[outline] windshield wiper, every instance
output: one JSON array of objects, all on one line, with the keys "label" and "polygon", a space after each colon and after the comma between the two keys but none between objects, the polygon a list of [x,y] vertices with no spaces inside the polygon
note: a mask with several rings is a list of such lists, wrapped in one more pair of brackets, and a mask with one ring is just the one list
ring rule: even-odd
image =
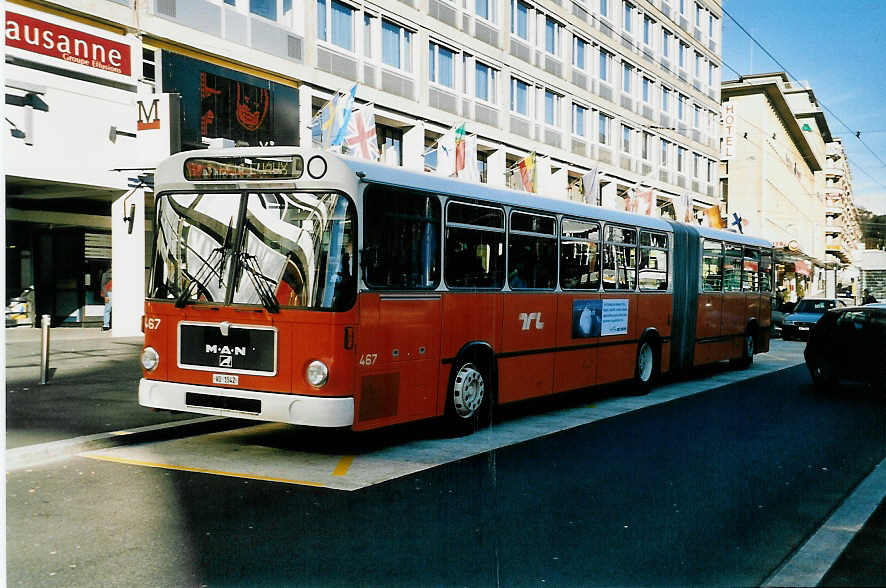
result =
[{"label": "windshield wiper", "polygon": [[182,309],[186,304],[191,295],[192,288],[195,284],[199,287],[206,279],[210,278],[214,275],[218,275],[218,287],[222,288],[224,284],[224,270],[227,264],[227,260],[231,252],[231,248],[230,244],[232,228],[232,219],[231,219],[221,246],[212,250],[210,256],[206,259],[204,259],[190,247],[186,247],[200,258],[203,264],[199,271],[178,294],[175,300],[175,306]]},{"label": "windshield wiper", "polygon": [[238,257],[240,267],[246,271],[253,286],[263,306],[268,312],[275,313],[279,312],[279,304],[270,285],[273,281],[261,273],[255,256],[242,251]]}]

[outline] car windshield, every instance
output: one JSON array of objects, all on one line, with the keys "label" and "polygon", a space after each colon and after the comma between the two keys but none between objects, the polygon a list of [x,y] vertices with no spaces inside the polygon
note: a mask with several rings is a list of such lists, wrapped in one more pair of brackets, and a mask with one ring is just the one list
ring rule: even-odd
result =
[{"label": "car windshield", "polygon": [[822,314],[835,307],[836,303],[831,300],[800,300],[794,310],[795,313],[811,313]]},{"label": "car windshield", "polygon": [[153,267],[149,298],[175,299],[178,304],[200,302],[246,304],[260,304],[273,311],[282,306],[332,310],[342,310],[352,307],[356,293],[353,248],[355,229],[354,207],[348,198],[332,193],[263,192],[259,193],[184,193],[163,195],[158,199]]}]

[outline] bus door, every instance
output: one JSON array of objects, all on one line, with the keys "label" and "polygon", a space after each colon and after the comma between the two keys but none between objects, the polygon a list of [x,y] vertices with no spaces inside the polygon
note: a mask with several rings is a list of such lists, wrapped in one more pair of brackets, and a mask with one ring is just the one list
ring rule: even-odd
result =
[{"label": "bus door", "polygon": [[600,315],[601,303],[599,291],[600,287],[600,244],[601,232],[599,223],[585,220],[563,218],[561,222],[559,263],[560,267],[560,286],[565,292],[556,296],[557,305],[556,346],[558,351],[555,357],[554,382],[554,391],[561,392],[589,387],[595,383],[597,374],[597,345],[600,339]]},{"label": "bus door", "polygon": [[747,295],[742,290],[742,268],[743,264],[742,249],[740,245],[725,243],[724,250],[723,282],[724,286],[722,319],[721,324],[721,337],[723,342],[720,346],[719,360],[737,357],[741,355],[743,336],[746,327],[748,307]]},{"label": "bus door", "polygon": [[723,251],[721,242],[705,239],[703,243],[701,277],[701,287],[697,301],[696,341],[694,357],[694,365],[702,365],[720,359],[721,336],[723,307]]},{"label": "bus door", "polygon": [[761,320],[761,309],[762,311],[760,288],[760,251],[756,249],[745,247],[744,252],[742,280],[742,288],[745,293],[745,315],[744,320],[740,326],[742,328],[742,332],[747,329],[748,322],[752,320],[756,321],[759,327]]},{"label": "bus door", "polygon": [[607,224],[604,228],[602,248],[602,282],[603,292],[600,303],[600,337],[597,355],[598,366],[596,380],[598,384],[630,379],[634,376],[639,338],[636,325],[638,313],[637,301],[638,235],[636,228]]},{"label": "bus door", "polygon": [[555,332],[557,324],[554,292],[557,273],[557,221],[555,217],[514,210],[510,212],[508,240],[507,282],[512,292],[503,295],[501,342],[498,352],[499,399],[502,403],[550,394],[553,388]]},{"label": "bus door", "polygon": [[355,430],[434,416],[440,362],[441,296],[436,290],[440,283],[440,235],[441,205],[437,195],[381,185],[369,185],[364,192],[360,268],[363,284],[372,291],[361,293],[359,298],[360,314],[356,337],[356,376],[355,380],[356,418]]}]

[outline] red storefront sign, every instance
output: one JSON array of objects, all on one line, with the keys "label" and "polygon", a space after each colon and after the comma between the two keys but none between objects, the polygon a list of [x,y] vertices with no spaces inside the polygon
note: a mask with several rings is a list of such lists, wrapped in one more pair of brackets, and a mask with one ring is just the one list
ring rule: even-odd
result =
[{"label": "red storefront sign", "polygon": [[125,44],[13,12],[6,11],[6,46],[63,60],[67,62],[127,76],[131,75],[131,46]]}]

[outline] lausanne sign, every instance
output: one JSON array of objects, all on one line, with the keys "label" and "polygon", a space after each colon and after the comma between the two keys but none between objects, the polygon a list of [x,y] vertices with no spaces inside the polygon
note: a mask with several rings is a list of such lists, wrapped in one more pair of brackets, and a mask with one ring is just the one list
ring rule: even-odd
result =
[{"label": "lausanne sign", "polygon": [[13,48],[62,60],[66,62],[123,76],[131,76],[132,66],[131,61],[132,47],[128,44],[115,41],[7,10],[6,15],[6,48]]}]

